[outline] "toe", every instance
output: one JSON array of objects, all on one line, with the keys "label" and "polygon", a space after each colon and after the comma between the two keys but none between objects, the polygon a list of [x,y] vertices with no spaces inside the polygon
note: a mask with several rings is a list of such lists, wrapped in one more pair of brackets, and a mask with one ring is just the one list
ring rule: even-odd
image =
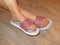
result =
[{"label": "toe", "polygon": [[46,26],[48,23],[49,22],[48,19],[46,19],[42,20],[42,22],[40,24],[40,26],[41,28]]},{"label": "toe", "polygon": [[36,28],[37,27],[33,24],[28,28],[31,30],[35,30]]}]

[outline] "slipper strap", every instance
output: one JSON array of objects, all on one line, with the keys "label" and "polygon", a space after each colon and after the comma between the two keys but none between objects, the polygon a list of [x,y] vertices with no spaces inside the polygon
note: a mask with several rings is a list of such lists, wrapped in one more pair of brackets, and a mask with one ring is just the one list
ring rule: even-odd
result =
[{"label": "slipper strap", "polygon": [[26,31],[28,31],[29,27],[33,24],[33,21],[29,19],[26,19],[26,20],[22,22],[20,27],[24,29]]},{"label": "slipper strap", "polygon": [[45,17],[37,16],[34,22],[35,25],[40,28],[40,24],[43,19],[45,19]]}]

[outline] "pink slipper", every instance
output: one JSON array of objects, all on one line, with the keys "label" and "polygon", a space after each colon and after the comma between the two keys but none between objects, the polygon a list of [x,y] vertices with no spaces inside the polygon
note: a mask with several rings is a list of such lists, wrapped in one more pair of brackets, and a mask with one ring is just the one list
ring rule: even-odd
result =
[{"label": "pink slipper", "polygon": [[[39,29],[40,30],[46,30],[50,28],[52,24],[52,21],[49,19],[44,17],[38,16],[37,16],[34,22],[34,23]],[[41,23],[43,19],[48,19],[47,25],[46,26],[41,28],[40,26],[40,22]]]},{"label": "pink slipper", "polygon": [[17,21],[11,21],[11,24],[20,29],[24,32],[29,35],[37,35],[39,33],[39,29],[37,28],[34,30],[29,30],[29,28],[33,23],[34,22],[29,19],[27,19],[21,23]]}]

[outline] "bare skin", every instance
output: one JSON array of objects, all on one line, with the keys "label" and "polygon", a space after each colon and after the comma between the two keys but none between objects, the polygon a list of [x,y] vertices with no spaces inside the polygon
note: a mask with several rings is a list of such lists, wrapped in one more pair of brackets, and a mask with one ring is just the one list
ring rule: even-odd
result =
[{"label": "bare skin", "polygon": [[[3,1],[1,0],[0,1],[1,2],[3,7],[7,8],[8,7],[9,8],[12,15],[12,19],[14,20],[18,20],[18,21],[22,22],[27,18],[29,18],[33,20],[33,22],[36,18],[37,17],[33,14],[32,14],[29,12],[23,9],[19,6],[19,9],[16,1],[17,0],[12,0],[11,5],[10,2],[11,0],[10,1],[6,0],[8,1],[4,0],[6,1],[3,0]],[[40,23],[40,27],[43,27],[47,25],[48,21],[49,20],[45,19]],[[7,7],[4,5],[4,2],[7,4],[8,4]],[[33,27],[35,26],[30,26]],[[9,2],[9,4],[7,3]],[[12,6],[12,4],[13,4],[13,5]],[[23,15],[23,16],[22,17],[22,15]],[[20,18],[21,18],[21,19],[20,20]]]},{"label": "bare skin", "polygon": [[[20,9],[23,15],[27,18],[29,18],[33,20],[34,21],[35,20],[37,16],[33,14],[32,14],[29,12],[21,8],[20,7],[19,5],[19,7]],[[41,28],[46,26],[48,22],[48,19],[46,19],[42,20],[42,22],[40,24],[40,26]]]},{"label": "bare skin", "polygon": [[[12,15],[12,19],[10,20],[18,20],[21,24],[24,20],[28,19],[27,18],[23,16],[18,7],[17,2],[16,0],[0,0],[0,2],[1,2],[5,3],[8,8],[10,11]],[[29,29],[33,30],[37,28],[36,27],[33,23],[29,28]]]}]

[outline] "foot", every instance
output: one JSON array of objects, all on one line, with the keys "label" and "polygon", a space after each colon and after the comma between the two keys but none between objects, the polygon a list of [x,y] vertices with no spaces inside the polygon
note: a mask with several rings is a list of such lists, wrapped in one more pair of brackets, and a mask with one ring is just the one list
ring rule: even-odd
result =
[{"label": "foot", "polygon": [[[32,14],[29,12],[19,7],[23,15],[27,18],[29,18],[33,20],[34,22],[37,16]],[[41,28],[45,27],[48,23],[48,19],[46,17],[44,20],[43,19],[41,23],[40,21],[40,26]]]},{"label": "foot", "polygon": [[[22,16],[20,16],[20,14],[16,16],[16,14],[14,13],[12,13],[12,19],[11,20],[19,21],[21,24],[25,19],[26,21],[26,18]],[[28,28],[31,30],[35,30],[36,28],[35,24],[33,24]],[[21,13],[21,15],[22,15],[22,14]]]}]

